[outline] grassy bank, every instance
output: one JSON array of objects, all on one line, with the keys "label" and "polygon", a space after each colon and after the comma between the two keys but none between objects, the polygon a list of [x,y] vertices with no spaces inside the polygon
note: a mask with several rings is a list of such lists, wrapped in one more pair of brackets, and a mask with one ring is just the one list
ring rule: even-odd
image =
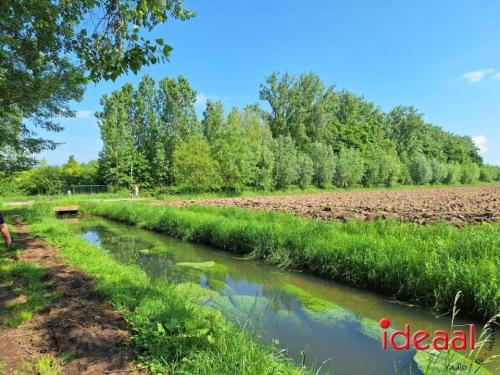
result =
[{"label": "grassy bank", "polygon": [[235,208],[226,208],[194,206],[178,208],[119,202],[107,203],[88,202],[81,205],[85,212],[97,214],[115,220],[166,233],[178,237],[228,250],[238,254],[244,254],[289,268],[300,268],[330,279],[345,281],[357,286],[374,289],[425,305],[440,307],[447,310],[458,291],[464,292],[460,308],[467,314],[485,319],[500,311],[500,224],[486,224],[456,228],[445,223],[425,226],[389,221],[330,223],[304,219],[288,214],[248,211]]},{"label": "grassy bank", "polygon": [[207,307],[200,307],[197,302],[205,295],[211,292],[191,284],[175,284],[152,282],[139,267],[119,264],[79,237],[67,227],[48,215],[46,206],[36,206],[24,210],[24,216],[34,234],[41,236],[53,245],[57,246],[66,262],[97,278],[96,289],[114,306],[123,313],[132,331],[133,347],[141,364],[148,368],[152,373],[219,374],[301,374],[308,372],[299,369],[275,349],[257,344],[250,335],[227,322],[220,313]]}]

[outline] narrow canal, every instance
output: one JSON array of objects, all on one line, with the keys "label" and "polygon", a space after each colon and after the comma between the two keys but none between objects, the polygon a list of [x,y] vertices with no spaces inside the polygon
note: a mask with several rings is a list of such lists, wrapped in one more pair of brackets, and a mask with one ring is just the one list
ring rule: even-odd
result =
[{"label": "narrow canal", "polygon": [[172,282],[194,282],[218,292],[218,296],[209,298],[204,303],[223,312],[228,319],[252,331],[264,342],[268,343],[273,340],[299,363],[304,359],[307,365],[315,364],[316,368],[321,367],[321,373],[348,374],[421,374],[414,359],[415,351],[382,350],[378,322],[380,318],[387,317],[398,330],[408,323],[413,327],[433,332],[437,329],[449,329],[451,325],[450,317],[439,317],[427,310],[391,302],[377,294],[321,279],[304,273],[281,271],[275,267],[237,258],[232,254],[215,249],[178,240],[170,237],[95,217],[84,218],[72,222],[73,227],[87,241],[100,247],[103,251],[121,263],[132,263],[138,265],[154,280],[166,280]]}]

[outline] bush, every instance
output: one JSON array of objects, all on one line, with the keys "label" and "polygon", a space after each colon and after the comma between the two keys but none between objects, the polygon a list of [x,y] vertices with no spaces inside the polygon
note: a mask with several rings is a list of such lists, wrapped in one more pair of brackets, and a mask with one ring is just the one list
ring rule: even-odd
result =
[{"label": "bush", "polygon": [[22,176],[21,187],[27,193],[32,195],[43,194],[53,195],[63,193],[65,190],[66,185],[61,167],[53,166],[43,165],[40,167],[24,172]]},{"label": "bush", "polygon": [[302,190],[306,187],[311,184],[313,176],[314,170],[313,166],[313,162],[309,156],[303,153],[299,153],[297,157],[297,184]]},{"label": "bush", "polygon": [[265,144],[263,144],[260,149],[260,156],[258,160],[257,160],[255,176],[254,177],[253,184],[257,189],[266,191],[271,190],[274,186],[273,174],[274,160],[274,156],[272,150]]},{"label": "bush", "polygon": [[285,188],[296,180],[297,176],[297,170],[296,166],[297,162],[297,152],[293,141],[290,136],[279,136],[273,140],[274,163],[273,176],[276,188]]},{"label": "bush", "polygon": [[325,188],[332,181],[335,170],[335,156],[330,146],[318,142],[314,142],[311,147],[311,157],[313,164],[313,181],[315,185],[321,188]]},{"label": "bush", "polygon": [[479,180],[483,182],[489,182],[496,181],[500,180],[500,167],[495,166],[491,165],[482,165],[480,168],[480,173]]},{"label": "bush", "polygon": [[359,151],[355,149],[349,148],[341,149],[337,159],[336,168],[335,181],[338,186],[344,187],[358,184],[360,182],[363,175],[363,160]]},{"label": "bush", "polygon": [[222,183],[222,180],[219,174],[218,168],[218,164],[211,156],[211,151],[209,143],[204,137],[195,135],[190,137],[187,141],[180,141],[176,146],[173,153],[173,167],[174,177],[178,186],[186,190],[197,191],[201,191],[219,189]]},{"label": "bush", "polygon": [[390,154],[383,151],[383,150],[378,149],[376,150],[371,150],[364,155],[364,171],[362,181],[364,186],[380,185],[391,186],[399,179],[401,170],[400,165],[401,164],[396,154]]},{"label": "bush", "polygon": [[430,162],[431,167],[432,171],[431,183],[433,184],[437,184],[442,183],[444,182],[447,176],[447,168],[445,164],[440,162],[436,159],[432,159]]},{"label": "bush", "polygon": [[461,173],[460,182],[463,184],[468,184],[473,183],[478,181],[480,174],[480,170],[478,164],[468,162],[461,165]]},{"label": "bush", "polygon": [[449,163],[447,164],[446,165],[446,177],[445,177],[443,182],[446,184],[455,184],[459,182],[460,180],[461,172],[461,168],[459,164],[455,163]]},{"label": "bush", "polygon": [[410,162],[410,174],[414,183],[418,185],[427,183],[431,181],[432,177],[432,169],[431,164],[424,155],[419,155]]}]

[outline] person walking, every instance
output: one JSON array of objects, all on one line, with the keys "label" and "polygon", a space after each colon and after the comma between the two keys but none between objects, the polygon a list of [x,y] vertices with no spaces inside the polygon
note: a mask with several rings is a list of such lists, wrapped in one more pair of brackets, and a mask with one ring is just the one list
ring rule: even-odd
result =
[{"label": "person walking", "polygon": [[12,245],[12,240],[7,226],[5,223],[4,218],[1,212],[0,213],[0,230],[2,233],[5,239],[5,243],[7,247],[10,247],[11,243]]}]

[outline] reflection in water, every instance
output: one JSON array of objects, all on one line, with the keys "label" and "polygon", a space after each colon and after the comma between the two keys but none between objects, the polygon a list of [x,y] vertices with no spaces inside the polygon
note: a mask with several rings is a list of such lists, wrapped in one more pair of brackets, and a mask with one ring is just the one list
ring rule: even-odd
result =
[{"label": "reflection in water", "polygon": [[280,346],[287,349],[290,356],[299,361],[303,350],[306,354],[306,363],[321,366],[324,371],[339,374],[413,374],[420,374],[413,359],[415,351],[382,351],[378,321],[381,317],[388,317],[395,327],[402,327],[406,322],[417,328],[431,331],[451,327],[448,318],[436,318],[426,311],[388,302],[379,295],[320,279],[310,275],[281,271],[274,267],[234,258],[231,254],[214,249],[181,241],[165,236],[98,218],[82,218],[75,226],[86,241],[97,245],[119,262],[138,264],[152,279],[176,282],[194,282],[218,292],[218,297],[211,298],[205,303],[222,311],[230,320],[255,332],[266,342],[272,339],[278,340]]}]

